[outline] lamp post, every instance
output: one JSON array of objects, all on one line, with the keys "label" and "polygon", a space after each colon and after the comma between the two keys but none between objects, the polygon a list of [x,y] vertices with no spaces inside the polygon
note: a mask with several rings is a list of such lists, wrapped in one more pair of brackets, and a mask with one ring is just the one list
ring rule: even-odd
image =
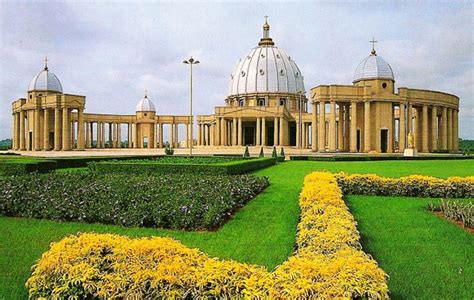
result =
[{"label": "lamp post", "polygon": [[189,155],[192,156],[193,142],[193,128],[194,124],[193,119],[192,105],[193,87],[193,65],[201,63],[197,60],[194,60],[191,56],[188,60],[184,60],[183,63],[186,64],[190,65],[190,113],[189,115],[190,119],[190,123],[189,142],[188,140],[189,146]]},{"label": "lamp post", "polygon": [[299,95],[299,119],[298,123],[299,129],[299,142],[300,156],[302,156],[302,146],[303,142],[302,140],[303,134],[302,129],[302,95],[306,92],[303,90],[301,90],[297,92]]}]

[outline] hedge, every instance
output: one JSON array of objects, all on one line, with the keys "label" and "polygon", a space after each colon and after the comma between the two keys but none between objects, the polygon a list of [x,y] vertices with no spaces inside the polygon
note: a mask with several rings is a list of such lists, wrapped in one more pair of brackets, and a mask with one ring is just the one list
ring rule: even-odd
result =
[{"label": "hedge", "polygon": [[9,160],[0,160],[0,173],[7,176],[18,175],[22,175],[34,172],[44,173],[55,169],[57,164],[55,160],[38,160],[30,159],[26,160],[18,159],[13,159]]},{"label": "hedge", "polygon": [[388,298],[387,275],[377,264],[375,260],[361,250],[356,223],[345,204],[334,176],[328,173],[314,173],[307,176],[300,196],[301,218],[298,228],[295,253],[273,272],[266,271],[263,267],[213,258],[195,249],[191,249],[170,238],[146,238],[132,239],[116,235],[85,233],[67,237],[57,243],[52,243],[50,250],[43,254],[26,284],[31,298],[44,298],[117,299],[219,299],[249,298],[260,299],[313,299]]},{"label": "hedge", "polygon": [[121,225],[181,229],[213,229],[226,221],[235,210],[241,207],[266,187],[269,181],[265,178],[248,175],[220,176],[180,174],[155,176],[131,174],[107,174],[103,175],[87,173],[50,173],[0,178],[0,215],[18,217],[27,217],[58,220]]},{"label": "hedge", "polygon": [[389,178],[383,177],[373,174],[359,174],[347,175],[343,173],[336,174],[339,185],[345,194],[384,196],[394,196],[444,198],[474,198],[474,176],[468,177],[450,177],[446,180],[428,176],[414,175],[398,178]]},{"label": "hedge", "polygon": [[99,173],[141,173],[172,174],[177,173],[198,174],[221,175],[234,175],[247,173],[259,169],[274,165],[276,163],[276,159],[272,158],[256,158],[254,159],[245,159],[221,163],[209,164],[187,164],[161,163],[154,161],[143,162],[111,161],[90,163],[89,167],[91,171]]},{"label": "hedge", "polygon": [[344,155],[322,156],[304,156],[294,155],[290,156],[290,160],[318,161],[376,161],[399,160],[450,160],[469,159],[473,159],[474,157],[457,155],[453,155],[449,156],[445,155],[433,155],[423,156],[407,157],[399,155],[400,156],[389,156],[383,155],[379,156],[371,155],[365,155]]}]

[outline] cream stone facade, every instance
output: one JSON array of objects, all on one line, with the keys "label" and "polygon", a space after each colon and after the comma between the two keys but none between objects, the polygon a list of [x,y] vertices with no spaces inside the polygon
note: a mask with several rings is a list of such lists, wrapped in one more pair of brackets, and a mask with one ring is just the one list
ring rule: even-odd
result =
[{"label": "cream stone facade", "polygon": [[308,110],[308,100],[300,92],[304,91],[303,76],[292,59],[279,51],[269,36],[269,24],[264,24],[264,35],[259,44],[250,54],[240,60],[237,68],[232,75],[226,105],[221,107],[216,107],[214,115],[198,116],[199,136],[198,145],[209,146],[287,146],[307,149],[322,153],[350,152],[359,153],[402,153],[407,146],[407,135],[412,132],[415,142],[415,147],[420,152],[458,152],[458,124],[459,98],[454,95],[436,91],[413,89],[402,87],[395,91],[395,78],[391,66],[376,53],[375,49],[357,66],[352,85],[321,85],[311,89],[311,110]]},{"label": "cream stone facade", "polygon": [[[197,146],[205,148],[229,149],[233,147],[252,146],[284,146],[324,153],[352,152],[357,153],[402,153],[407,146],[407,138],[410,132],[414,135],[414,145],[418,152],[458,152],[458,122],[459,100],[457,96],[441,92],[400,87],[396,92],[394,72],[391,67],[374,49],[356,68],[352,85],[320,85],[311,89],[310,100],[305,95],[304,78],[294,60],[282,49],[277,47],[270,36],[270,26],[266,21],[263,27],[263,36],[257,46],[239,61],[230,78],[228,95],[223,106],[215,107],[214,114],[197,116]],[[192,122],[190,116],[158,115],[152,101],[146,96],[138,103],[135,114],[129,115],[95,114],[85,113],[85,96],[64,94],[59,79],[46,67],[31,81],[26,98],[15,100],[12,105],[13,119],[13,149],[22,151],[90,149],[95,148],[164,148],[163,135],[164,125],[169,127],[172,147],[178,147],[178,125],[184,125],[186,135],[184,146],[189,147]],[[126,131],[126,144],[122,143],[122,128]]]},{"label": "cream stone facade", "polygon": [[[24,151],[57,151],[80,150],[96,148],[159,148],[164,147],[163,132],[165,125],[169,127],[170,144],[174,147],[178,147],[178,125],[185,124],[186,142],[184,146],[188,147],[188,133],[192,122],[189,116],[167,115],[158,115],[154,105],[146,95],[137,105],[135,114],[131,115],[99,114],[84,113],[86,101],[85,96],[67,94],[63,93],[62,86],[58,78],[48,68],[46,63],[45,68],[36,76],[32,79],[27,94],[27,98],[18,99],[12,103],[13,121],[13,150]],[[122,134],[122,127],[127,133]],[[122,139],[125,134],[126,138]]]}]

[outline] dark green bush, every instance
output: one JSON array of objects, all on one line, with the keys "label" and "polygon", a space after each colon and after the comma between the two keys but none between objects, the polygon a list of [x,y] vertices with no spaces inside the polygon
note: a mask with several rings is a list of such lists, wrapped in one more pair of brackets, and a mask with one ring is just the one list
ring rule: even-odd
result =
[{"label": "dark green bush", "polygon": [[269,184],[266,178],[248,175],[226,176],[193,175],[185,174],[164,175],[116,174],[67,173],[51,173],[0,178],[0,215],[70,221],[95,222],[128,226],[139,226],[186,229],[211,228],[218,226],[227,220],[233,211],[242,206],[265,188]]},{"label": "dark green bush", "polygon": [[248,146],[246,146],[245,149],[243,156],[245,158],[249,158],[250,156]]},{"label": "dark green bush", "polygon": [[[142,173],[171,174],[180,173],[195,174],[226,175],[243,174],[255,170],[267,167],[275,164],[276,160],[272,158],[244,159],[239,160],[232,159],[228,161],[220,163],[213,163],[205,164],[201,162],[195,163],[185,163],[181,162],[175,163],[171,162],[167,163],[159,160],[153,161],[119,161],[93,162],[89,164],[90,171],[101,173]],[[215,157],[203,158],[201,159],[216,159]],[[180,158],[181,161],[186,158]]]},{"label": "dark green bush", "polygon": [[170,156],[174,154],[174,150],[168,141],[167,143],[166,141],[165,146],[165,153],[166,155],[170,155]]},{"label": "dark green bush", "polygon": [[277,158],[277,153],[275,145],[272,150],[272,156],[273,158]]},{"label": "dark green bush", "polygon": [[7,176],[16,175],[21,175],[30,173],[35,172],[43,173],[48,172],[56,168],[56,161],[50,160],[36,160],[24,159],[26,160],[20,159],[13,159],[9,160],[0,160],[0,173]]},{"label": "dark green bush", "polygon": [[261,147],[259,155],[259,158],[261,158],[265,157],[263,147]]}]

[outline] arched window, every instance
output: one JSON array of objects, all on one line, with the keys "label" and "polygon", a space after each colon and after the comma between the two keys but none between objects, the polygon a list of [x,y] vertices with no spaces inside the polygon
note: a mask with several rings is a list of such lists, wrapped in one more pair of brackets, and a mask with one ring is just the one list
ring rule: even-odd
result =
[{"label": "arched window", "polygon": [[265,98],[258,98],[257,103],[258,106],[265,106]]},{"label": "arched window", "polygon": [[244,105],[245,107],[245,101],[242,97],[240,100],[239,98],[239,106],[243,107]]},{"label": "arched window", "polygon": [[280,98],[279,103],[280,106],[286,106],[286,98]]}]

